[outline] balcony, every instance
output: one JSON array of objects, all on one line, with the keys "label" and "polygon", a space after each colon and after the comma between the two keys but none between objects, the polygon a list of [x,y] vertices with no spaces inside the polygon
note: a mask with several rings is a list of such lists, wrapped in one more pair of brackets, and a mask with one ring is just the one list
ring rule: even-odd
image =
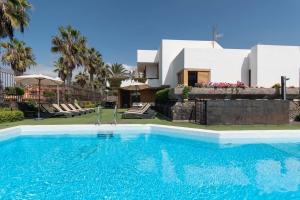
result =
[{"label": "balcony", "polygon": [[161,86],[161,83],[159,79],[147,79],[146,83],[148,84],[150,88],[156,88]]}]

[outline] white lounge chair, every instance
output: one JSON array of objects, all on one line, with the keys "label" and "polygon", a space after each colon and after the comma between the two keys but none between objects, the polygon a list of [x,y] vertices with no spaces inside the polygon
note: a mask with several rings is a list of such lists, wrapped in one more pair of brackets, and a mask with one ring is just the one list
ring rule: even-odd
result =
[{"label": "white lounge chair", "polygon": [[96,110],[93,108],[81,108],[78,103],[74,103],[74,104],[76,107],[76,108],[89,111],[89,112],[93,112]]},{"label": "white lounge chair", "polygon": [[150,108],[152,106],[148,103],[146,104],[140,109],[131,109],[127,111],[122,114],[122,118],[131,118],[135,119],[133,118],[144,119],[150,119],[155,117],[156,114],[157,113]]},{"label": "white lounge chair", "polygon": [[71,112],[77,115],[81,115],[82,113],[78,111],[74,111],[70,109],[67,105],[63,104],[60,104],[62,108],[66,111]]},{"label": "white lounge chair", "polygon": [[58,112],[68,114],[73,116],[76,115],[72,112],[66,111],[61,108],[58,104],[52,104],[52,107],[58,111]]},{"label": "white lounge chair", "polygon": [[88,111],[86,110],[80,109],[76,109],[73,105],[69,103],[68,105],[71,110],[74,111],[78,111],[84,114],[88,113]]}]

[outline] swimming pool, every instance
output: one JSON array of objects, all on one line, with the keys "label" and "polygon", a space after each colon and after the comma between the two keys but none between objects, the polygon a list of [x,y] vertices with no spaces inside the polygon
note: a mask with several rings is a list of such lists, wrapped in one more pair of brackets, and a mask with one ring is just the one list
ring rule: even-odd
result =
[{"label": "swimming pool", "polygon": [[[151,129],[139,127],[139,131],[134,126],[130,128],[126,127],[113,128],[109,130],[95,128],[88,131],[86,127],[82,128],[76,128],[72,131],[41,128],[34,130],[23,128],[23,135],[12,130],[7,134],[13,136],[0,142],[0,199],[6,199],[295,199],[300,198],[300,143],[281,142],[259,143],[219,143],[213,137],[209,138],[201,136],[198,140],[190,135],[184,137],[183,129],[175,130],[169,130],[159,127]],[[214,136],[212,132],[208,133]]]}]

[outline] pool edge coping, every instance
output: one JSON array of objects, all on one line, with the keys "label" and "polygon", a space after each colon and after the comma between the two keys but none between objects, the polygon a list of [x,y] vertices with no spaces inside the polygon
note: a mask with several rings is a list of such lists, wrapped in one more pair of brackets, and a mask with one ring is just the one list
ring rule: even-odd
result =
[{"label": "pool edge coping", "polygon": [[243,130],[225,131],[201,129],[181,127],[165,125],[151,124],[117,124],[119,125],[106,124],[100,125],[87,124],[83,125],[21,125],[0,130],[0,141],[2,141],[23,135],[42,135],[65,134],[71,135],[76,134],[82,134],[82,131],[94,131],[93,135],[98,131],[106,132],[113,131],[122,131],[125,126],[127,130],[134,131],[138,127],[147,133],[151,131],[163,130],[170,133],[166,135],[188,138],[197,139],[207,142],[210,142],[222,144],[231,143],[241,144],[256,143],[291,143],[300,142],[300,130]]}]

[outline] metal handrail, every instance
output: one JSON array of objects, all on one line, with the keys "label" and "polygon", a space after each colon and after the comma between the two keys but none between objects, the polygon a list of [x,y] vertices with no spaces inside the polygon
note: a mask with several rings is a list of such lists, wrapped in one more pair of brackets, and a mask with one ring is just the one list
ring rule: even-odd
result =
[{"label": "metal handrail", "polygon": [[96,110],[96,123],[94,124],[98,125],[101,125],[102,115],[102,107],[100,106],[98,106]]},{"label": "metal handrail", "polygon": [[117,105],[115,105],[113,115],[113,122],[116,126],[117,122]]}]

